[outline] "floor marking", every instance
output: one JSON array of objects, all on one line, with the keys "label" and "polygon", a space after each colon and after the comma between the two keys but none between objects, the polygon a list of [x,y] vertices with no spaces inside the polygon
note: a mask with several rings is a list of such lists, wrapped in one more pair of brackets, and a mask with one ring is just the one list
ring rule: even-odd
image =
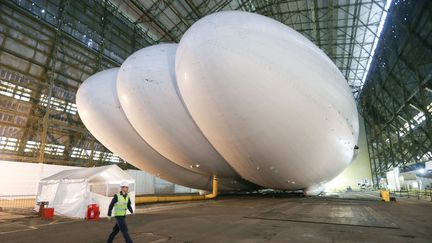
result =
[{"label": "floor marking", "polygon": [[366,225],[352,224],[338,223],[324,222],[312,221],[302,220],[282,219],[269,218],[259,217],[252,217],[244,216],[243,218],[251,219],[255,219],[273,221],[280,221],[297,222],[302,223],[321,224],[333,225],[344,226],[349,226],[364,227],[373,228],[392,229],[400,229],[400,227],[386,226],[378,226]]},{"label": "floor marking", "polygon": [[180,208],[192,207],[197,206],[206,205],[202,203],[194,203],[192,204],[183,204],[173,205],[163,206],[159,206],[144,208],[139,208],[134,211],[137,213],[142,213],[159,211],[175,209]]},{"label": "floor marking", "polygon": [[38,228],[29,228],[31,229],[26,229],[16,230],[12,231],[0,232],[0,235],[5,234],[12,233],[21,232],[33,230],[35,230]]}]

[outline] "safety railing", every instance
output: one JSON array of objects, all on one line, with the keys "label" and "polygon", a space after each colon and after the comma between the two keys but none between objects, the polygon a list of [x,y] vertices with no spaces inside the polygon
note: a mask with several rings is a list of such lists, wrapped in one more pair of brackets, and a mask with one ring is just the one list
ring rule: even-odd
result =
[{"label": "safety railing", "polygon": [[0,195],[0,208],[2,209],[29,208],[33,208],[35,205],[36,195]]},{"label": "safety railing", "polygon": [[395,191],[391,191],[392,195],[400,198],[410,198],[420,200],[428,200],[432,202],[432,189],[427,189],[429,190],[405,190]]}]

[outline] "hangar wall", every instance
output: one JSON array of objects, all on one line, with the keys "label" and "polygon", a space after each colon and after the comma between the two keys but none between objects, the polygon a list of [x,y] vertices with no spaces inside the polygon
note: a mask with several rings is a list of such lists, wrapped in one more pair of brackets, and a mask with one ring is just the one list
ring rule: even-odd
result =
[{"label": "hangar wall", "polygon": [[379,186],[380,179],[386,177],[386,173],[394,168],[399,167],[402,172],[425,168],[425,162],[432,160],[432,43],[431,33],[432,25],[432,1],[419,1],[399,1],[391,6],[388,17],[375,53],[376,57],[370,66],[370,70],[363,89],[360,95],[359,103],[365,122],[374,181],[375,185]]},{"label": "hangar wall", "polygon": [[[0,161],[0,189],[1,187],[0,197],[5,196],[36,196],[38,183],[41,179],[57,173],[63,170],[79,169],[84,167],[70,166],[64,166],[47,164],[31,163],[4,161]],[[127,170],[127,173],[133,177],[136,181],[136,195],[149,194],[161,194],[184,193],[188,193],[195,192],[195,190],[174,184],[153,176],[143,171],[135,170]]]}]

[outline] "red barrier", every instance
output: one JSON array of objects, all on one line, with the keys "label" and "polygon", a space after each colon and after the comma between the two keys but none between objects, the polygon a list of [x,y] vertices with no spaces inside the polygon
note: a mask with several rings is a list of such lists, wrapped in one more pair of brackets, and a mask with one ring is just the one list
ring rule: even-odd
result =
[{"label": "red barrier", "polygon": [[88,204],[86,219],[89,220],[99,220],[100,211],[99,209],[99,205],[97,204],[90,204],[89,206]]},{"label": "red barrier", "polygon": [[43,219],[48,220],[53,218],[54,216],[54,208],[43,208],[42,211],[42,215],[41,215]]}]

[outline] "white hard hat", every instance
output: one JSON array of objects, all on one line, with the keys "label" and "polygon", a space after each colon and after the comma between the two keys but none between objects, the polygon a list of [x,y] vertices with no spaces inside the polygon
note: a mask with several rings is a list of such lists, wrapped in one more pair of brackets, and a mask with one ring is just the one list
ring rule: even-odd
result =
[{"label": "white hard hat", "polygon": [[129,187],[129,183],[127,181],[123,181],[122,183],[121,181],[120,187]]}]

